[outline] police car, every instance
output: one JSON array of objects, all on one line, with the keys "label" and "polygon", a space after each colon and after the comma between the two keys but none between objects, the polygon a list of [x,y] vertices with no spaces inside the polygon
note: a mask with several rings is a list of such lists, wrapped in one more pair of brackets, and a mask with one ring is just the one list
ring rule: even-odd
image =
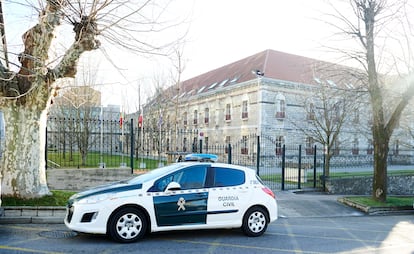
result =
[{"label": "police car", "polygon": [[78,232],[109,235],[113,240],[120,242],[133,242],[143,237],[146,233],[173,230],[186,230],[224,228],[241,228],[246,235],[254,237],[262,235],[266,231],[268,224],[276,220],[278,216],[277,205],[274,193],[264,185],[253,169],[240,166],[213,162],[217,157],[216,155],[187,155],[184,162],[176,163],[156,169],[128,180],[94,188],[74,195],[68,200],[67,211],[64,222],[68,228]]}]

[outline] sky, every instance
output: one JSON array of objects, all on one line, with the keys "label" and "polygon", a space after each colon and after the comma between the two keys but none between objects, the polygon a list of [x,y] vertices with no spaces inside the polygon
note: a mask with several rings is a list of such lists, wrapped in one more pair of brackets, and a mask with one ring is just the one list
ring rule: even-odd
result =
[{"label": "sky", "polygon": [[[181,29],[177,34],[187,32],[182,49],[185,66],[182,79],[185,80],[265,50],[270,49],[326,60],[328,56],[322,45],[333,33],[326,24],[319,20],[322,14],[328,12],[323,0],[185,0],[175,0],[167,15],[174,17],[185,17],[187,22],[174,29]],[[120,105],[128,112],[136,111],[141,104],[154,92],[154,79],[162,79],[167,80],[172,68],[170,60],[158,57],[136,56],[127,51],[120,51],[108,47],[83,55],[84,61],[98,70],[97,83],[101,84],[97,89],[102,92],[102,101],[104,105],[111,104]],[[26,24],[30,13],[17,19],[18,10],[6,2],[4,13],[11,13],[6,19],[6,26],[8,20],[10,25],[6,27],[7,41],[14,43],[19,40],[25,27],[20,26],[26,16]],[[175,33],[169,32],[165,36],[175,37]]]}]

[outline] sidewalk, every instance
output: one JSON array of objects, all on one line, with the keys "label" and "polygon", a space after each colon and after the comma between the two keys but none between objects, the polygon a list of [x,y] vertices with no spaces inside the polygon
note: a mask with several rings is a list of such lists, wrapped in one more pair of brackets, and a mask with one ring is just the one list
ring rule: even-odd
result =
[{"label": "sidewalk", "polygon": [[325,218],[330,217],[353,216],[362,216],[366,214],[354,208],[350,207],[338,202],[338,199],[342,197],[341,195],[332,195],[320,192],[287,191],[277,191],[275,193],[278,204],[279,218],[306,217],[321,217]]},{"label": "sidewalk", "polygon": [[[334,195],[318,192],[292,191],[276,191],[275,193],[278,205],[279,218],[310,217],[318,217],[322,218],[337,217],[364,216],[368,214],[358,209],[345,205],[337,200],[343,196],[339,195]],[[66,211],[66,207],[2,207],[0,210],[0,224],[20,224],[29,223],[52,224],[56,224],[63,223]],[[392,214],[401,214],[401,211],[389,211],[381,214],[381,215]],[[407,213],[414,214],[414,210],[410,210],[403,212]]]}]

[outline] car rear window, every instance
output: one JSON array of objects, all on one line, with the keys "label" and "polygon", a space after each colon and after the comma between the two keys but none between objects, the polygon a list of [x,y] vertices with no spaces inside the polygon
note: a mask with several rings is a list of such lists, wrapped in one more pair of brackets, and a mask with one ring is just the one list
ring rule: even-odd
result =
[{"label": "car rear window", "polygon": [[235,169],[225,168],[221,168],[217,167],[219,168],[214,168],[214,180],[213,187],[223,187],[240,185],[245,183],[245,174],[243,171]]}]

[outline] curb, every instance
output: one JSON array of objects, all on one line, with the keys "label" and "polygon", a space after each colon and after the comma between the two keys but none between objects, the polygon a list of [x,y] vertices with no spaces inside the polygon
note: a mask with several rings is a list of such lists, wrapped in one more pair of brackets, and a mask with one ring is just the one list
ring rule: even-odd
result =
[{"label": "curb", "polygon": [[7,206],[0,209],[0,224],[24,224],[28,223],[39,224],[59,224],[64,222],[64,218],[66,214],[66,207],[38,207],[16,206]]},{"label": "curb", "polygon": [[399,214],[409,214],[414,213],[414,208],[410,206],[392,207],[376,207],[364,206],[360,204],[350,200],[346,198],[339,198],[338,201],[339,202],[351,207],[355,208],[369,215],[378,215]]}]

